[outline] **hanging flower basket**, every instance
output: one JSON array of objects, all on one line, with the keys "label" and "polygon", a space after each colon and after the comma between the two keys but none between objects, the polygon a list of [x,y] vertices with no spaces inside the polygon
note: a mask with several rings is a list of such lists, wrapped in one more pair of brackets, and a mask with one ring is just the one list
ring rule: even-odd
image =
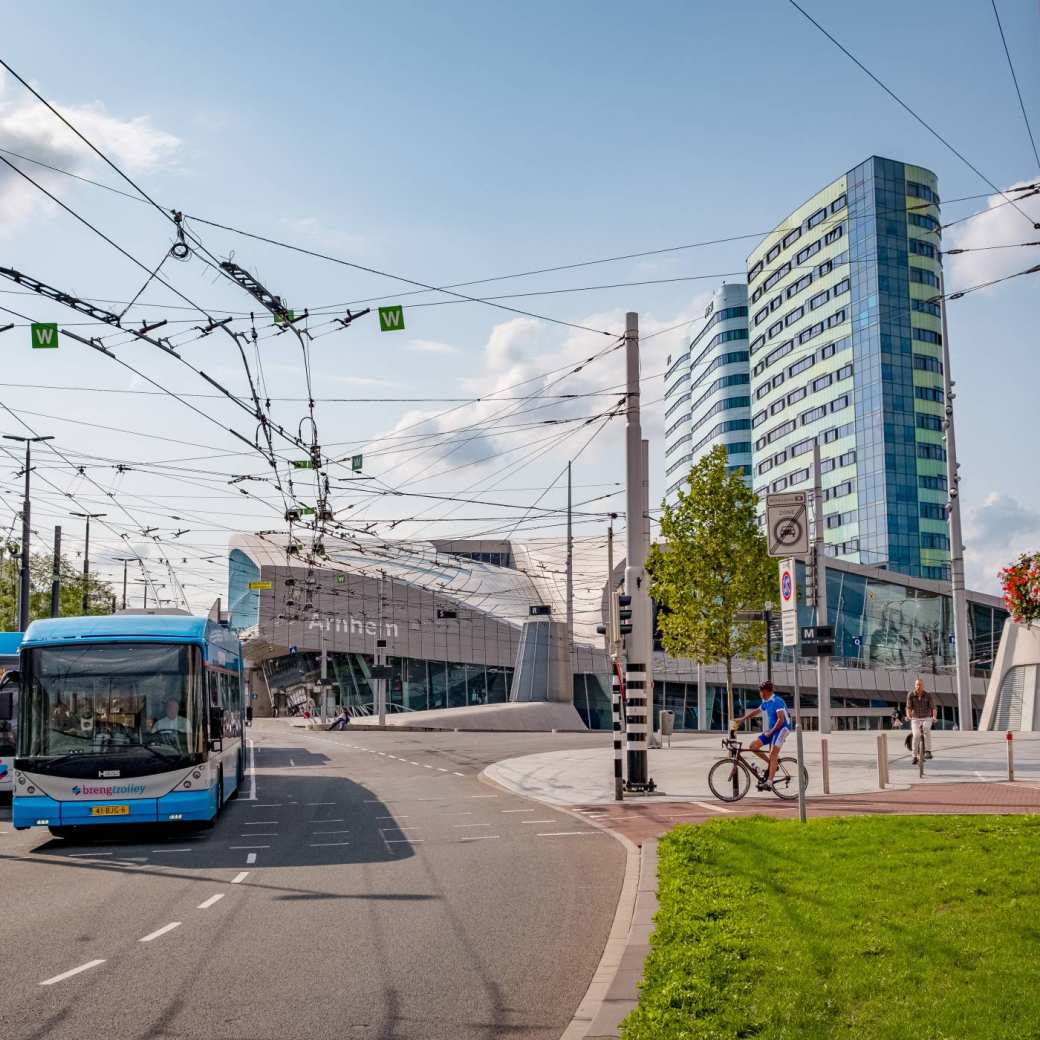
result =
[{"label": "hanging flower basket", "polygon": [[1016,562],[1001,570],[999,575],[1003,588],[1005,604],[1015,622],[1029,624],[1040,620],[1040,552],[1022,554]]}]

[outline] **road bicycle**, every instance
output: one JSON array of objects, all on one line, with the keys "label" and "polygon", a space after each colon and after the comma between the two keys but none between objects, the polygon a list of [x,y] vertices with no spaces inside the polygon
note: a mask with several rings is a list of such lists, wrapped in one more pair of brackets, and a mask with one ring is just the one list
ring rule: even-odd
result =
[{"label": "road bicycle", "polygon": [[[772,784],[768,783],[768,766],[764,763],[759,766],[735,735],[735,731],[731,730],[728,737],[722,740],[722,746],[727,749],[728,755],[715,762],[708,773],[708,784],[715,797],[724,802],[734,802],[746,797],[753,776],[760,785],[766,785],[775,795],[783,800],[795,800],[798,796],[798,765],[796,759],[789,756],[779,758],[775,775]],[[808,786],[808,772],[803,768],[804,786]]]}]

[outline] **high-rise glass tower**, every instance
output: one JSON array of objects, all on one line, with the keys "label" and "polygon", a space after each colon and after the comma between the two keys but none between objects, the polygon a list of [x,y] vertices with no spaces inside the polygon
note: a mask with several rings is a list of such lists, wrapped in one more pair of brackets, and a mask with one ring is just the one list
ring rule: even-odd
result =
[{"label": "high-rise glass tower", "polygon": [[873,156],[813,195],[762,241],[748,258],[754,488],[761,494],[811,487],[812,440],[820,440],[825,494],[825,537],[829,554],[917,576],[942,580],[949,573],[949,533],[945,507],[947,492],[942,426],[943,400],[941,319],[938,300],[941,271],[939,201],[936,176],[924,168]]},{"label": "high-rise glass tower", "polygon": [[669,358],[665,379],[665,444],[666,500],[674,501],[677,490],[684,485],[691,466],[718,444],[726,445],[730,468],[741,468],[750,481],[751,465],[747,287],[741,283],[720,285],[706,311],[704,325],[679,355]]}]

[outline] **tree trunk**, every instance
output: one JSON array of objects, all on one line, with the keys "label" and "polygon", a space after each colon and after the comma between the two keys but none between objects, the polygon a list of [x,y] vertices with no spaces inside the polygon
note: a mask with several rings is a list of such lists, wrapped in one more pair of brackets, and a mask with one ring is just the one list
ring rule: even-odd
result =
[{"label": "tree trunk", "polygon": [[727,699],[727,729],[731,729],[734,716],[733,691],[732,674],[732,657],[726,657],[726,677]]}]

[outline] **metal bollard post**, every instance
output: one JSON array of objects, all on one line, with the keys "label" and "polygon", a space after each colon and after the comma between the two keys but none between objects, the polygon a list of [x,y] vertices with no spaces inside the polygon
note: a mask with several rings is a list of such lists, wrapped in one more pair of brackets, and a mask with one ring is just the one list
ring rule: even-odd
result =
[{"label": "metal bollard post", "polygon": [[885,773],[885,754],[882,748],[881,739],[880,734],[876,739],[877,769],[879,788],[883,790],[885,788],[887,780]]},{"label": "metal bollard post", "polygon": [[828,741],[826,737],[821,737],[821,767],[823,791],[825,795],[830,793],[829,762]]},{"label": "metal bollard post", "polygon": [[1010,730],[1006,732],[1008,775],[1008,782],[1014,781],[1014,766],[1013,743],[1013,734]]}]

